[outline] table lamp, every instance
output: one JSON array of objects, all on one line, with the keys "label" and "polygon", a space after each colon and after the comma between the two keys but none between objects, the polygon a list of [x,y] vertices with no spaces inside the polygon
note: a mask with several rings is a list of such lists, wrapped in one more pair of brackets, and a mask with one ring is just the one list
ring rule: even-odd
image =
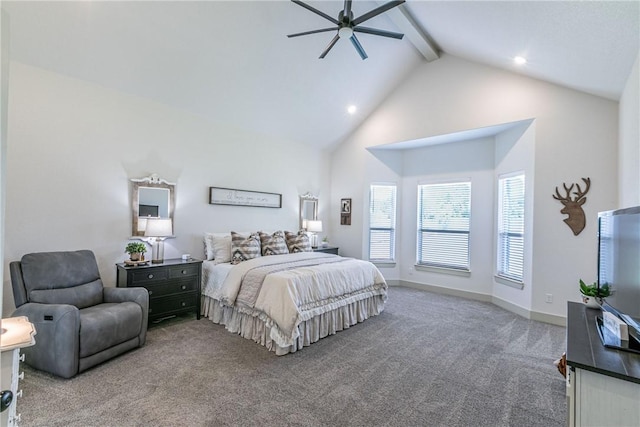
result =
[{"label": "table lamp", "polygon": [[311,239],[310,237],[312,249],[313,248],[317,248],[318,244],[318,238],[317,234],[318,232],[322,232],[322,221],[318,220],[308,220],[307,223],[307,231],[311,233]]},{"label": "table lamp", "polygon": [[172,224],[172,220],[169,218],[147,218],[147,222],[144,235],[151,238],[149,242],[152,246],[152,263],[162,263],[164,260],[164,239],[173,235]]}]

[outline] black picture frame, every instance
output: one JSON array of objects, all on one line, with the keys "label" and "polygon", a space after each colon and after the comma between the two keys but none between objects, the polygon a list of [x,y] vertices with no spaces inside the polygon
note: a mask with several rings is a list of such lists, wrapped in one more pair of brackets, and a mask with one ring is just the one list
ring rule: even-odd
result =
[{"label": "black picture frame", "polygon": [[340,225],[351,225],[352,200],[351,198],[342,198],[340,205]]}]

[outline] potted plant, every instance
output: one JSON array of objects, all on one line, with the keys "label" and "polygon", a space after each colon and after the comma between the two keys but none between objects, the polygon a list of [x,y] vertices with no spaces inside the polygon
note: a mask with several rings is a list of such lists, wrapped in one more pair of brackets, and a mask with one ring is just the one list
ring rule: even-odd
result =
[{"label": "potted plant", "polygon": [[129,253],[131,261],[144,261],[144,254],[147,250],[146,245],[141,242],[132,242],[127,244],[125,248],[125,253]]},{"label": "potted plant", "polygon": [[322,240],[322,247],[328,247],[328,237],[326,236],[324,236]]},{"label": "potted plant", "polygon": [[590,285],[585,284],[585,283],[581,278],[579,281],[580,292],[582,296],[582,300],[584,304],[591,308],[599,308],[602,303],[602,299],[610,295],[610,290],[609,285],[605,283],[605,284],[598,288],[597,281]]}]

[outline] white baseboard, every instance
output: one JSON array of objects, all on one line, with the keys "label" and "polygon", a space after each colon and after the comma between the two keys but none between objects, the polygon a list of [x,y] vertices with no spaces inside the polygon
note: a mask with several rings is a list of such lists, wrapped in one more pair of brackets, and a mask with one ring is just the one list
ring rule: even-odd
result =
[{"label": "white baseboard", "polygon": [[440,286],[399,280],[387,280],[388,286],[402,286],[420,290],[449,295],[486,302],[490,302],[504,309],[527,319],[535,320],[560,326],[566,326],[566,318],[564,317],[551,314],[532,311],[512,303],[488,294],[483,294],[462,290],[448,288]]},{"label": "white baseboard", "polygon": [[[491,296],[489,295],[455,289],[434,285],[398,280],[386,282],[391,286],[402,286],[416,289],[429,291],[442,294],[455,296],[486,302],[491,302]],[[393,282],[397,282],[394,285]]]},{"label": "white baseboard", "polygon": [[556,325],[566,327],[566,317],[551,314],[547,313],[537,312],[531,311],[531,320],[535,320]]},{"label": "white baseboard", "polygon": [[504,309],[519,315],[525,318],[546,323],[548,323],[560,326],[566,326],[566,318],[561,316],[545,313],[528,310],[527,309],[507,301],[494,296],[491,302],[496,305]]}]

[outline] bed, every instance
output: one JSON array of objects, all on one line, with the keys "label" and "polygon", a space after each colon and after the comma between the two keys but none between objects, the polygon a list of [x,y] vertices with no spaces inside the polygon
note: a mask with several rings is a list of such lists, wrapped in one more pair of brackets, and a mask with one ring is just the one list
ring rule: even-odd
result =
[{"label": "bed", "polygon": [[306,250],[292,253],[281,253],[270,256],[257,256],[234,264],[214,259],[203,262],[202,315],[215,323],[224,325],[227,330],[252,340],[279,355],[295,352],[327,336],[350,327],[382,312],[387,298],[387,285],[381,273],[371,262]]}]

